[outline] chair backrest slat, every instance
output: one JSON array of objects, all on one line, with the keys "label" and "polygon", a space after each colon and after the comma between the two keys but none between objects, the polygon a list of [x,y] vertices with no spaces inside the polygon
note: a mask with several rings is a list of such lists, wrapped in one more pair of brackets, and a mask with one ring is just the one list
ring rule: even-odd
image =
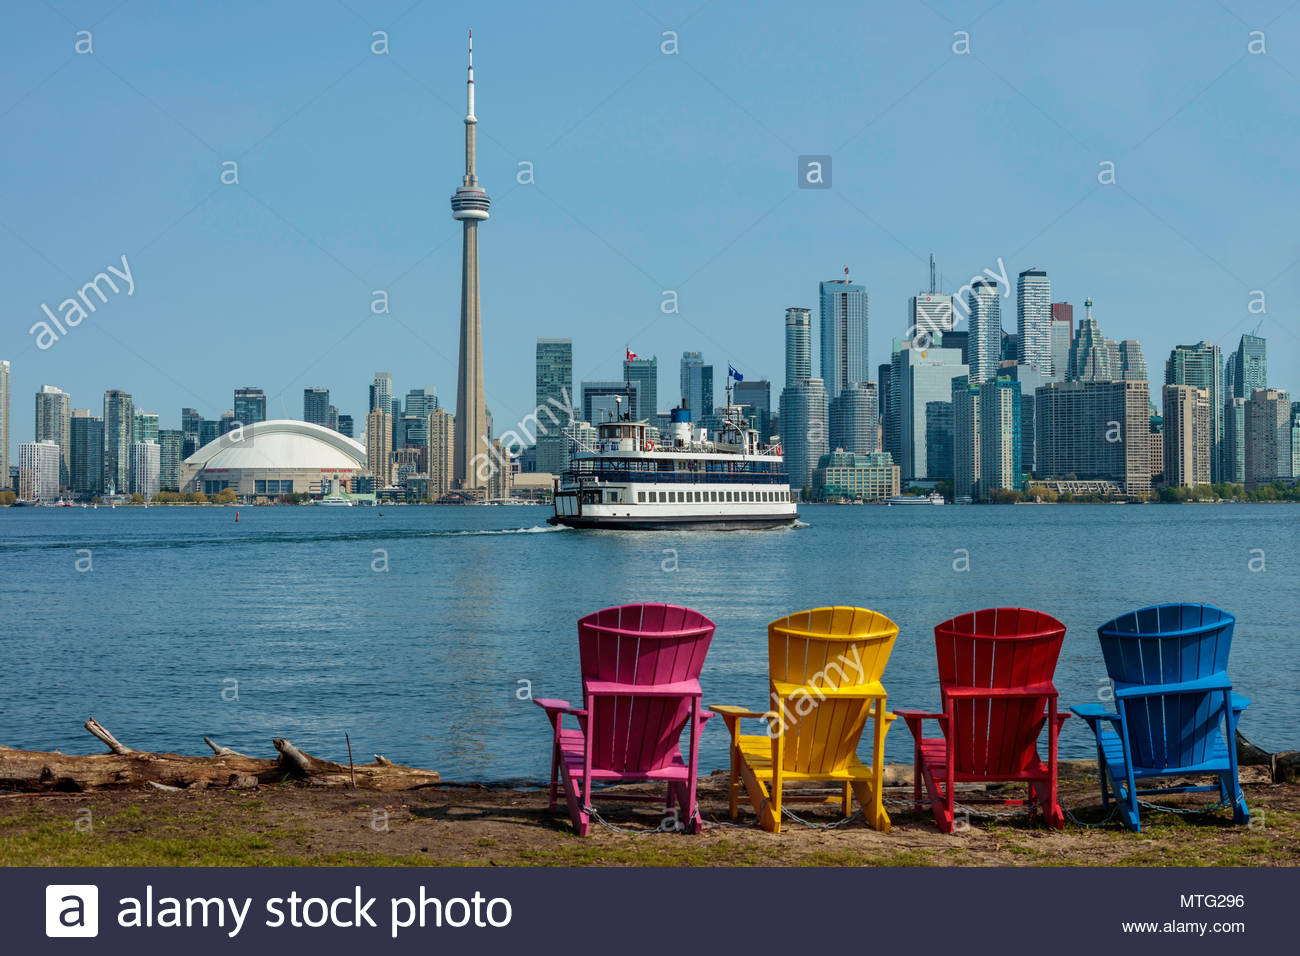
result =
[{"label": "chair backrest slat", "polygon": [[[959,615],[935,627],[936,656],[942,691],[954,688],[1014,688],[1050,681],[1053,677],[1066,627],[1048,614],[1023,608],[990,608]],[[953,699],[953,724],[948,728],[953,745],[956,772],[994,776],[1020,772],[1037,758],[1037,740],[1045,719],[1044,699],[1002,699],[991,697]]]},{"label": "chair backrest slat", "polygon": [[[1168,604],[1139,609],[1116,617],[1097,629],[1109,676],[1118,685],[1177,684],[1226,673],[1235,619],[1228,611],[1204,604]],[[1206,760],[1223,714],[1222,691],[1196,691],[1130,700],[1124,707],[1134,765],[1146,769],[1174,770]]]}]

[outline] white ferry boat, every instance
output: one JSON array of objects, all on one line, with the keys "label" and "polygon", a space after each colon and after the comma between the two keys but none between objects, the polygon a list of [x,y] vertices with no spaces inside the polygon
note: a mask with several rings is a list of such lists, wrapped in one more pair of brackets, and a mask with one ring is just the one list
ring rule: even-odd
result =
[{"label": "white ferry boat", "polygon": [[568,470],[555,480],[554,513],[548,523],[579,528],[646,530],[701,528],[729,530],[790,526],[800,517],[788,481],[780,446],[760,444],[757,432],[747,426],[740,407],[728,405],[721,430],[710,439],[703,428],[693,428],[688,408],[672,410],[670,435],[651,440],[649,422],[624,419],[598,423],[596,446],[577,446]]},{"label": "white ferry boat", "polygon": [[901,505],[944,505],[945,501],[942,496],[936,492],[932,492],[926,496],[913,496],[897,495],[892,497],[887,500],[888,506]]}]

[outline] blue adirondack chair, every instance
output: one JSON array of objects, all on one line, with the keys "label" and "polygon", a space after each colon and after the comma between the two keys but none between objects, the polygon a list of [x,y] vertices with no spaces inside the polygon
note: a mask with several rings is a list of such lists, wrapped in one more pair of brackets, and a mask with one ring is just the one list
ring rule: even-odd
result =
[{"label": "blue adirondack chair", "polygon": [[[1223,804],[1232,806],[1236,824],[1248,822],[1249,813],[1239,784],[1235,742],[1237,721],[1250,700],[1233,693],[1226,671],[1235,617],[1218,607],[1196,604],[1169,604],[1126,613],[1100,626],[1098,633],[1108,673],[1114,687],[1115,713],[1098,703],[1071,708],[1096,734],[1103,806],[1109,806],[1108,780],[1115,796],[1121,818],[1132,831],[1140,831],[1138,796],[1153,794],[1219,791]],[[1138,782],[1160,777],[1180,777],[1217,774],[1218,784],[1138,789]]]}]

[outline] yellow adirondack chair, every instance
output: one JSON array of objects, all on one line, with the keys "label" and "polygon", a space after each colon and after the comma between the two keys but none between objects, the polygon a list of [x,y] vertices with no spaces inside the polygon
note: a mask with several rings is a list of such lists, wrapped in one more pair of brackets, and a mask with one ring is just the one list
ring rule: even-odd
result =
[{"label": "yellow adirondack chair", "polygon": [[[729,805],[732,820],[738,813],[738,778],[743,777],[746,791],[764,829],[780,833],[784,783],[794,781],[815,781],[841,783],[843,816],[850,816],[852,796],[856,796],[870,827],[886,832],[891,824],[882,802],[884,737],[895,716],[885,710],[887,694],[880,681],[899,630],[884,614],[857,607],[828,607],[793,613],[768,625],[771,710],[759,712],[732,706],[713,706],[709,708],[722,716],[732,740]],[[867,718],[875,718],[872,765],[863,765],[856,753]],[[749,718],[767,720],[767,734],[739,734],[740,720]]]}]

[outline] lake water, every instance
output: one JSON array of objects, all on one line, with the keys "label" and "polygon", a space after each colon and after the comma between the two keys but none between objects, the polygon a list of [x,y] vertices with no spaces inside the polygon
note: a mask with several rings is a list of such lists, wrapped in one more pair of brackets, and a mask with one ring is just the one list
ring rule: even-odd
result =
[{"label": "lake water", "polygon": [[[1007,507],[805,507],[806,528],[756,532],[581,532],[549,529],[542,507],[240,508],[231,508],[0,509],[0,599],[5,627],[0,652],[0,744],[96,753],[101,747],[80,726],[92,714],[130,747],[201,753],[203,735],[250,754],[271,755],[271,737],[283,735],[316,755],[346,761],[345,731],[359,763],[378,751],[394,761],[439,770],[447,780],[542,779],[550,769],[547,721],[522,693],[579,700],[575,621],[590,610],[635,601],[664,601],[696,607],[719,625],[702,676],[706,702],[763,707],[766,695],[765,624],[784,613],[819,605],[852,603],[882,611],[902,630],[884,678],[892,706],[933,706],[937,701],[932,627],[953,614],[986,606],[1018,605],[1050,612],[1069,626],[1056,678],[1064,706],[1096,700],[1106,677],[1094,628],[1119,612],[1150,604],[1184,600],[1219,604],[1238,616],[1231,668],[1235,689],[1254,700],[1240,725],[1248,737],[1269,750],[1300,748],[1300,591],[1296,585],[1299,507],[1283,505],[1151,506],[1067,506]],[[704,770],[726,766],[726,732],[716,721],[703,735]],[[1071,718],[1062,733],[1063,756],[1091,756],[1095,751],[1083,723]],[[911,761],[911,739],[900,720],[886,740],[889,759]]]}]

